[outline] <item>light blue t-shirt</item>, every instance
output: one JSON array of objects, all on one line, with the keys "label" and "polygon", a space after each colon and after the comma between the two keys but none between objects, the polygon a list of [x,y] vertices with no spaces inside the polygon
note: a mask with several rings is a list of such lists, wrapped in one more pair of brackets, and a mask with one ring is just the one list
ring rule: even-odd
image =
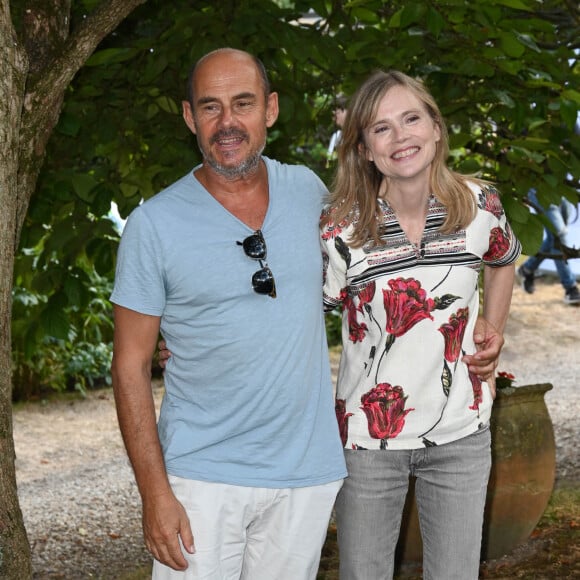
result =
[{"label": "light blue t-shirt", "polygon": [[334,408],[322,304],[322,262],[318,238],[318,226],[325,187],[315,174],[305,167],[285,165],[264,157],[268,172],[270,200],[262,230],[267,247],[267,262],[275,278],[277,298],[255,293],[250,280],[261,264],[247,256],[238,243],[254,232],[215,200],[191,172],[137,208],[128,219],[120,246],[112,302],[138,312],[161,317],[161,331],[172,353],[165,374],[165,392],[158,427],[168,473],[179,477],[238,485],[279,488],[317,485],[343,478],[346,474]]}]

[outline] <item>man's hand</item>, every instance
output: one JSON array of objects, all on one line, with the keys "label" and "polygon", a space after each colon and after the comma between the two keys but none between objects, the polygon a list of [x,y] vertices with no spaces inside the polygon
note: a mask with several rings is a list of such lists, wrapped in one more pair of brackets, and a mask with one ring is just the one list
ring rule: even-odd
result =
[{"label": "man's hand", "polygon": [[489,322],[481,316],[478,316],[474,331],[474,340],[477,351],[474,355],[465,355],[462,359],[468,366],[469,371],[475,374],[483,380],[487,381],[495,398],[495,371],[497,367],[501,350],[505,341],[502,334]]},{"label": "man's hand", "polygon": [[143,500],[143,526],[145,543],[147,548],[156,560],[178,571],[183,571],[187,569],[188,565],[181,549],[179,539],[188,553],[195,554],[194,540],[189,520],[184,508],[171,492],[148,499]]},{"label": "man's hand", "polygon": [[166,342],[163,340],[158,341],[158,363],[161,369],[165,370],[167,364],[167,360],[171,357],[171,352],[167,348]]}]

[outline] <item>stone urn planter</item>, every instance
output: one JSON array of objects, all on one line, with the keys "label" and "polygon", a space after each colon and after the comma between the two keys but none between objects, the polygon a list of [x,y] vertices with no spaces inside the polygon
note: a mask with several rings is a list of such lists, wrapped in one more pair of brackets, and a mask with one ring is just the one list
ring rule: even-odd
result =
[{"label": "stone urn planter", "polygon": [[[528,539],[543,514],[552,492],[555,479],[555,441],[552,423],[544,399],[545,393],[553,388],[550,383],[498,389],[491,417],[492,451],[492,465],[486,502],[482,549],[482,560],[496,559],[510,552],[517,546]],[[405,509],[398,549],[399,559],[402,563],[422,562],[422,546],[412,485]]]}]

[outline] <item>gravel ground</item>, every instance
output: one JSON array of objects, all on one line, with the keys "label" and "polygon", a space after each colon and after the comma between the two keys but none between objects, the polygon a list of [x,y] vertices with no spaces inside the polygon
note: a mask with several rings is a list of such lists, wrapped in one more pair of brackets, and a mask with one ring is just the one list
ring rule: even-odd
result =
[{"label": "gravel ground", "polygon": [[[14,429],[17,457],[16,465],[20,499],[33,555],[34,577],[39,579],[60,578],[68,580],[91,578],[116,579],[151,561],[142,544],[139,498],[118,431],[112,393],[107,390],[90,394],[87,400],[25,405],[14,410]],[[551,382],[555,387],[545,397],[554,425],[557,449],[557,483],[580,482],[580,455],[577,449],[577,438],[580,431],[580,392],[576,384],[580,371],[578,351],[580,332],[580,309],[563,305],[561,287],[549,278],[540,279],[536,293],[531,297],[516,287],[500,369],[516,374],[517,384]],[[161,386],[155,388],[156,400],[161,398]]]},{"label": "gravel ground", "polygon": [[[118,429],[112,392],[108,390],[91,394],[87,400],[29,405],[14,412],[14,426],[17,458],[16,465],[20,501],[32,550],[34,577],[39,579],[60,578],[70,580],[92,578],[117,579],[151,561],[143,545],[140,518],[140,500]],[[156,387],[156,399],[161,399],[161,386]]]}]

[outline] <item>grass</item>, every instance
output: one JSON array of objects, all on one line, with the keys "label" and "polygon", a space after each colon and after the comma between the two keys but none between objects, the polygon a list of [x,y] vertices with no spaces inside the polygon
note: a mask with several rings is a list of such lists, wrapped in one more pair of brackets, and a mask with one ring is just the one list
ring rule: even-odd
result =
[{"label": "grass", "polygon": [[[517,548],[512,553],[497,560],[482,563],[480,569],[480,578],[490,580],[522,579],[527,580],[570,580],[580,578],[580,485],[560,485],[553,493],[546,510],[529,540]],[[323,550],[317,580],[338,580],[338,551],[336,543],[336,528],[331,524]],[[420,565],[406,565],[397,572],[396,580],[421,580]],[[145,580],[151,577],[151,567],[146,567],[125,576],[119,580]]]}]

